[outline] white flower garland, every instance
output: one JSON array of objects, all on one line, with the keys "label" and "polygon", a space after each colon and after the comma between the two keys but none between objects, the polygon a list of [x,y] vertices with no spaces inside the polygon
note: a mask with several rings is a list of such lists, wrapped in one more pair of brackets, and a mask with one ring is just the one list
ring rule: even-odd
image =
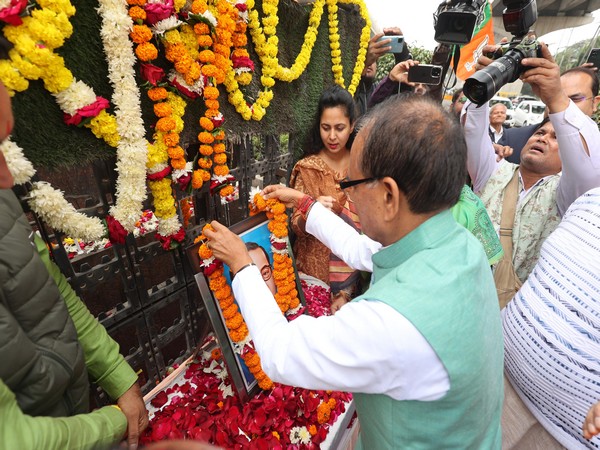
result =
[{"label": "white flower garland", "polygon": [[[101,220],[95,217],[90,217],[80,213],[64,198],[64,194],[46,182],[34,182],[29,197],[28,202],[31,209],[51,227],[73,237],[87,242],[101,239],[105,235],[106,230]],[[19,185],[30,181],[35,172],[33,165],[24,155],[22,148],[7,138],[0,146],[0,150],[4,155],[9,170],[14,178],[15,184]]]},{"label": "white flower garland", "polygon": [[116,169],[119,175],[116,189],[117,199],[110,212],[129,233],[133,231],[142,211],[142,204],[147,195],[146,183],[147,142],[145,138],[145,131],[141,113],[140,94],[135,78],[134,69],[135,57],[133,51],[133,45],[128,36],[133,24],[123,0],[99,0],[98,12],[102,20],[100,32],[108,62],[108,76],[114,90],[112,100],[114,105],[120,139],[117,150],[117,160]]},{"label": "white flower garland", "polygon": [[54,188],[48,182],[37,182],[33,184],[33,188],[30,193],[29,203],[33,210],[46,222],[52,226],[70,236],[74,236],[86,242],[101,239],[105,234],[105,227],[100,219],[93,217],[89,217],[77,212],[73,206],[67,201],[66,201],[62,192]]}]

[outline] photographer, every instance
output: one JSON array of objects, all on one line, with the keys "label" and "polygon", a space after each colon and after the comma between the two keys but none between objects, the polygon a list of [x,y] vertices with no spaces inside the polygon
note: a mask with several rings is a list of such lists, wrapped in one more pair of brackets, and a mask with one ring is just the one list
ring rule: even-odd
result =
[{"label": "photographer", "polygon": [[[486,102],[481,108],[467,101],[461,116],[468,148],[468,170],[473,182],[474,191],[480,195],[497,229],[503,228],[507,229],[502,237],[506,260],[502,260],[494,273],[502,307],[507,303],[530,273],[538,258],[542,242],[556,227],[565,211],[574,200],[588,190],[600,185],[600,135],[597,125],[577,107],[576,103],[564,91],[565,79],[561,79],[558,65],[554,61],[546,45],[540,43],[542,58],[524,58],[521,63],[527,70],[520,77],[523,82],[530,83],[534,91],[548,107],[549,120],[543,122],[524,147],[521,156],[521,164],[517,165],[503,161],[497,162],[488,133],[489,123],[489,109]],[[477,68],[481,69],[492,61],[486,57],[481,57]]]}]

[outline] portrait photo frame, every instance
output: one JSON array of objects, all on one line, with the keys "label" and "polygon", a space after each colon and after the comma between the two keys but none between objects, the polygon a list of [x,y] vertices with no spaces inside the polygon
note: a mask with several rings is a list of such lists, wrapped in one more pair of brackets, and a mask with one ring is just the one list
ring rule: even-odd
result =
[{"label": "portrait photo frame", "polygon": [[[245,402],[254,397],[260,390],[257,381],[247,367],[239,354],[235,351],[236,345],[229,335],[226,324],[217,300],[209,287],[208,279],[202,271],[200,258],[197,251],[202,243],[198,242],[186,249],[187,256],[195,273],[194,277],[199,291],[221,349],[225,363],[235,389],[241,401]],[[270,242],[270,232],[268,228],[268,219],[265,213],[261,212],[231,226],[230,230],[240,236],[243,241],[255,243],[263,249],[267,256],[272,267],[273,258]],[[298,273],[296,271],[296,286],[301,303],[305,306],[305,302]],[[231,283],[229,268],[225,265],[225,275],[229,283]],[[291,245],[288,238],[288,250],[293,262],[294,260]]]}]

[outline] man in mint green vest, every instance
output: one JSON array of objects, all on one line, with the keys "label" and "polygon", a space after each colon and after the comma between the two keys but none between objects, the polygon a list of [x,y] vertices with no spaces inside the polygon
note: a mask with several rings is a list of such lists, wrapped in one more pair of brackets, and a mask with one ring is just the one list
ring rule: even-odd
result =
[{"label": "man in mint green vest", "polygon": [[455,222],[449,208],[457,202],[466,176],[466,147],[459,125],[437,104],[417,95],[406,99],[392,99],[370,112],[352,147],[347,178],[339,185],[353,198],[365,235],[359,235],[323,205],[295,190],[273,185],[263,190],[265,198],[277,198],[300,211],[306,221],[306,230],[318,238],[351,267],[374,272],[370,289],[330,317],[313,318],[304,316],[288,324],[238,237],[218,222],[213,222],[214,231],[204,231],[214,255],[230,266],[235,276],[232,287],[259,354],[263,369],[274,381],[314,389],[335,389],[353,392],[361,427],[362,449],[501,449],[500,419],[503,395],[503,342],[499,309],[493,279],[482,246],[470,232]]}]

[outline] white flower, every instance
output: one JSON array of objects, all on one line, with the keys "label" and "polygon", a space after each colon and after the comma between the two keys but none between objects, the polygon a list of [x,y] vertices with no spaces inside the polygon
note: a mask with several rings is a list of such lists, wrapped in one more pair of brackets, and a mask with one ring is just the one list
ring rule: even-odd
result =
[{"label": "white flower", "polygon": [[31,162],[25,157],[22,149],[8,138],[0,144],[0,150],[4,155],[7,165],[16,185],[24,184],[29,181],[36,172]]},{"label": "white flower", "polygon": [[206,10],[202,15],[204,18],[208,20],[213,27],[216,27],[217,25],[217,20],[213,14],[208,10]]},{"label": "white flower", "polygon": [[65,200],[62,192],[53,188],[49,183],[43,182],[36,182],[33,185],[28,202],[33,211],[52,227],[63,232],[67,235],[77,239],[81,239],[86,242],[93,241],[100,239],[105,235],[105,228],[100,219],[93,217],[89,217],[77,212],[73,206]]},{"label": "white flower", "polygon": [[188,161],[185,166],[184,169],[176,169],[172,171],[172,178],[175,183],[178,179],[187,175],[191,172],[193,171],[193,162]]},{"label": "white flower", "polygon": [[153,31],[153,34],[157,35],[161,35],[168,31],[179,27],[183,22],[178,19],[176,15],[173,15],[169,17],[158,22],[152,27]]},{"label": "white flower", "polygon": [[95,102],[97,97],[92,88],[81,81],[74,79],[68,88],[54,95],[55,98],[61,110],[70,115],[75,115],[78,110]]},{"label": "white flower", "polygon": [[183,78],[178,72],[173,70],[169,72],[168,78],[170,82],[174,80],[179,84],[190,91],[195,93],[199,95],[202,95],[204,89],[204,85],[203,78],[205,77],[199,77],[199,79],[192,85],[187,84]]},{"label": "white flower", "polygon": [[249,194],[249,202],[252,203],[256,194],[260,194],[261,190],[260,187],[256,186],[252,186],[250,189]]},{"label": "white flower", "polygon": [[223,398],[231,397],[233,396],[233,392],[231,387],[230,385],[226,385],[223,381],[219,386],[219,388],[223,393]]},{"label": "white flower", "polygon": [[290,442],[293,444],[309,444],[311,441],[311,437],[310,433],[305,425],[301,427],[293,427],[290,431]]}]

